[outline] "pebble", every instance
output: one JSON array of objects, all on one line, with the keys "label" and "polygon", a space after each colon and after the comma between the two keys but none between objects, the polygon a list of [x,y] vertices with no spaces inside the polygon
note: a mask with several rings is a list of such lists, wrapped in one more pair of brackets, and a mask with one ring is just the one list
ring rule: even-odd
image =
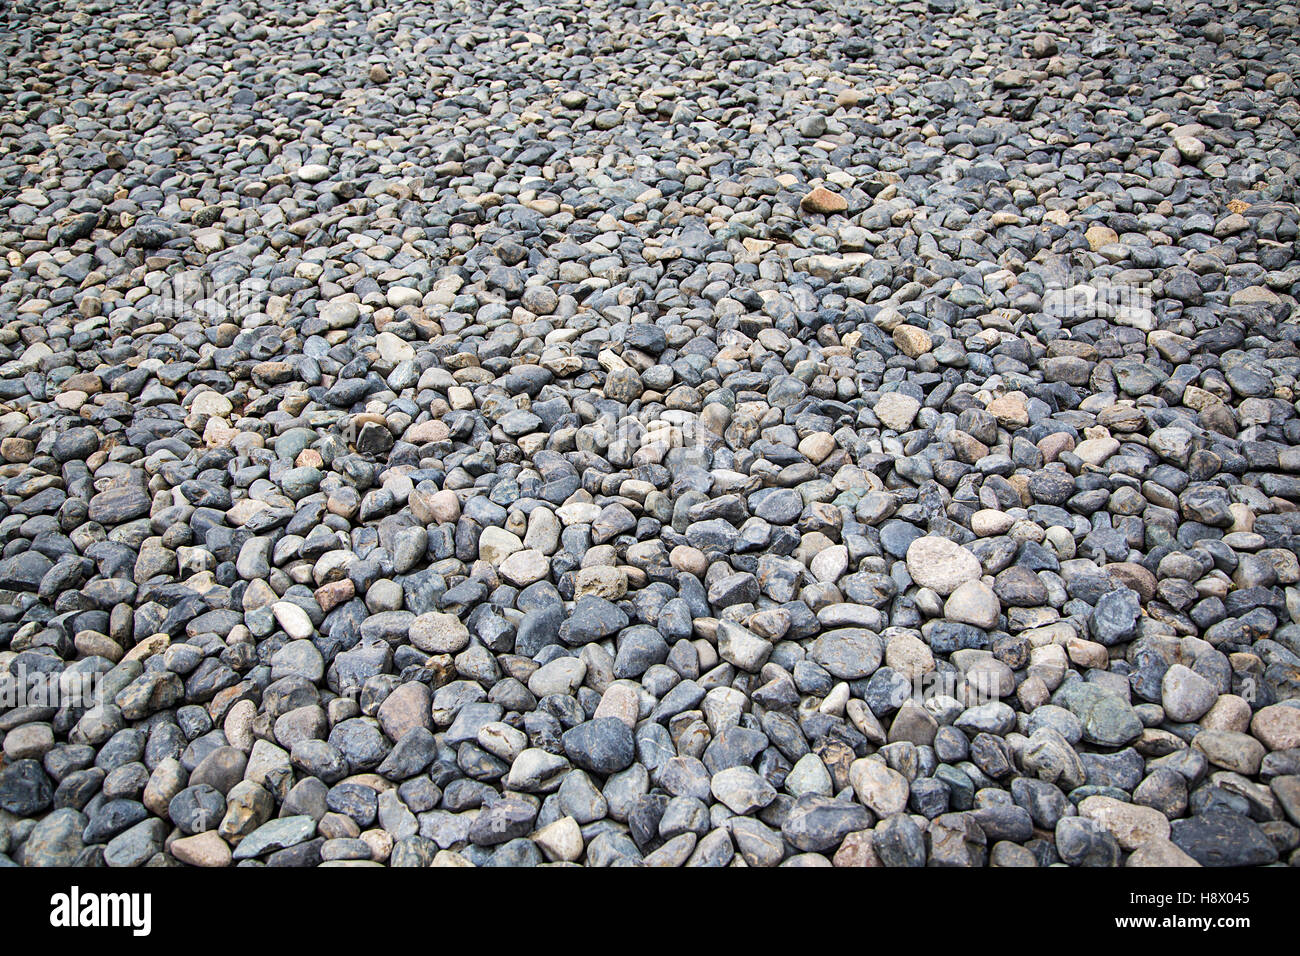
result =
[{"label": "pebble", "polygon": [[316,823],[310,816],[296,815],[281,818],[267,822],[250,833],[241,840],[232,855],[235,860],[252,859],[274,851],[282,850],[303,843],[312,837],[316,829]]},{"label": "pebble", "polygon": [[222,837],[213,830],[204,833],[173,840],[168,848],[171,854],[180,862],[190,866],[214,868],[229,866],[232,860],[231,848]]},{"label": "pebble", "polygon": [[1218,700],[1217,689],[1209,680],[1182,664],[1175,664],[1166,671],[1161,681],[1161,703],[1168,718],[1180,722],[1193,722],[1204,716]]},{"label": "pebble", "polygon": [[1171,840],[1181,850],[1202,866],[1223,867],[1265,865],[1276,861],[1278,852],[1259,825],[1247,816],[1224,810],[1208,811],[1172,822]]},{"label": "pebble", "polygon": [[980,563],[973,553],[948,539],[933,535],[916,538],[908,547],[906,557],[907,571],[918,586],[931,588],[942,596],[951,595],[963,584],[977,580],[980,574]]},{"label": "pebble", "polygon": [[1134,851],[1154,840],[1167,840],[1170,832],[1169,822],[1163,814],[1156,810],[1126,802],[1102,795],[1092,795],[1084,798],[1078,805],[1079,816],[1100,824],[1107,829],[1125,851]]},{"label": "pebble", "polygon": [[996,628],[1001,611],[1000,601],[992,589],[978,580],[967,580],[957,586],[948,597],[944,604],[943,614],[946,619],[960,623],[969,624],[987,631]]}]

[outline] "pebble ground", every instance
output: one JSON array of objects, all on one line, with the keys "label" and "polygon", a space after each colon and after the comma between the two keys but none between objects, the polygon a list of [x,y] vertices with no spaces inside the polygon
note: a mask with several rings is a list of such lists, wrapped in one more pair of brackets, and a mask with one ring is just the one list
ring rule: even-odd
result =
[{"label": "pebble ground", "polygon": [[1300,487],[1297,3],[1291,2],[577,2],[14,2],[0,16],[0,865],[357,865],[1088,866],[1296,864],[1300,839]]}]

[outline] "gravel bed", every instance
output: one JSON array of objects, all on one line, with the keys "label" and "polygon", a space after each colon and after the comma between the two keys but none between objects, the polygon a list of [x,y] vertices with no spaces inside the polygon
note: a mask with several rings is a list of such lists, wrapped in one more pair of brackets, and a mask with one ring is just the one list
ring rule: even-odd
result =
[{"label": "gravel bed", "polygon": [[1194,866],[1300,863],[1300,321],[1298,7],[1295,2],[617,2],[16,0],[0,13],[0,865],[115,866]]}]

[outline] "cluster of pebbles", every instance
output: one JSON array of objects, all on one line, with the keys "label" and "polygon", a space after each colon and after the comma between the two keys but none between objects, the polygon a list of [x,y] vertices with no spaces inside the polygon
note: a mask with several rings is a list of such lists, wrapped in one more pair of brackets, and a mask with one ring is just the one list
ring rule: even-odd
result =
[{"label": "cluster of pebbles", "polygon": [[630,2],[17,0],[0,15],[0,863],[26,865],[653,865],[982,866],[1257,865],[1300,862],[1300,483],[1297,3],[1015,0]]}]

